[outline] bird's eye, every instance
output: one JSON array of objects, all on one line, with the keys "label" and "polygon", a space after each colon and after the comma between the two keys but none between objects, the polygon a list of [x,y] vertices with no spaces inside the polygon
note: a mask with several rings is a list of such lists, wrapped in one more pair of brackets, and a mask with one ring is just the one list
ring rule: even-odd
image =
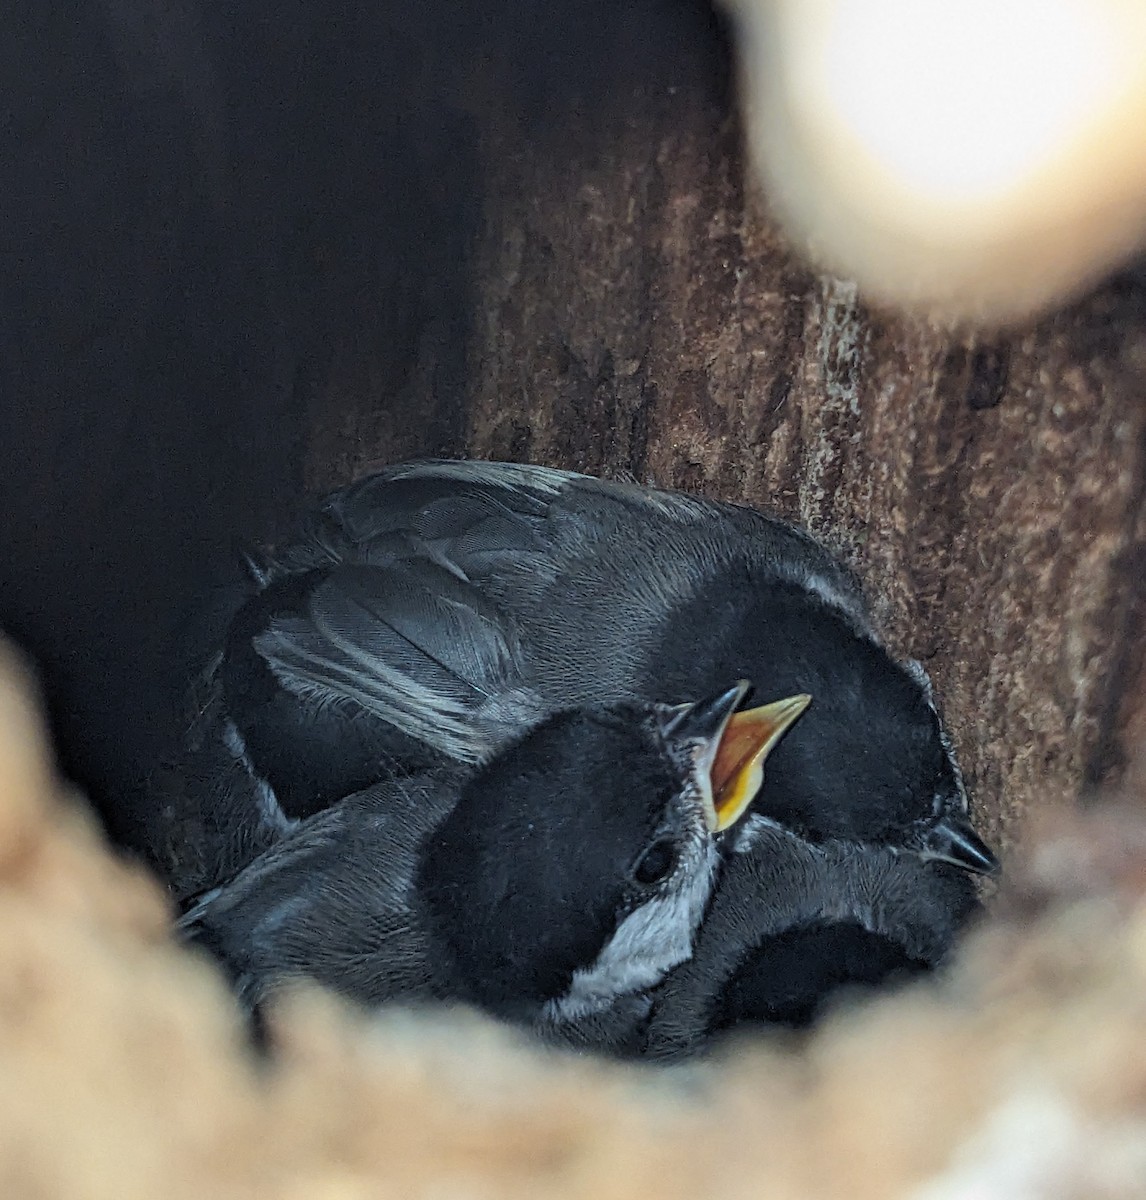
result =
[{"label": "bird's eye", "polygon": [[674,841],[666,838],[654,843],[644,854],[637,863],[633,873],[635,879],[639,884],[648,886],[659,882],[672,872],[677,860],[677,847]]}]

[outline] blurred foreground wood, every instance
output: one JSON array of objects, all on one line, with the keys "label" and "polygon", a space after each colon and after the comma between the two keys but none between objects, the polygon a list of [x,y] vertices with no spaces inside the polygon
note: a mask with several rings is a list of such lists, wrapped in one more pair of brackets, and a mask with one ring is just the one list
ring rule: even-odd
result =
[{"label": "blurred foreground wood", "polygon": [[1146,8],[1134,0],[845,0],[721,0],[735,25],[739,81],[752,160],[770,202],[796,245],[820,264],[860,281],[870,295],[893,308],[930,311],[974,324],[1012,324],[1076,297],[1146,246]]},{"label": "blurred foreground wood", "polygon": [[5,651],[0,674],[0,1196],[52,1200],[419,1197],[635,1199],[646,1196],[876,1200],[905,1196],[1129,1199],[1146,1195],[1146,883],[1146,822],[1140,808],[1104,808],[1086,820],[1062,812],[1035,832],[1003,906],[965,948],[950,977],[837,1016],[806,1044],[743,1038],[710,1063],[684,1069],[624,1068],[534,1051],[483,1020],[394,1013],[369,1021],[320,996],[299,996],[273,1022],[280,1055],[272,1065],[254,1062],[219,977],[171,943],[160,891],[140,871],[114,859],[72,797],[61,795],[47,762],[35,708]]}]

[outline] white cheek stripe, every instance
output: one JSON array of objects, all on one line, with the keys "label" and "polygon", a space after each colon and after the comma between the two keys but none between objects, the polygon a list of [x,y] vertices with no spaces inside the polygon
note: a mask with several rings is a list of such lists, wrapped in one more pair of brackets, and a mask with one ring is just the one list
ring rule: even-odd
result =
[{"label": "white cheek stripe", "polygon": [[254,785],[259,816],[273,830],[280,833],[288,832],[298,826],[300,820],[287,817],[283,811],[272,788],[256,771],[248,753],[244,739],[232,720],[227,719],[223,729],[223,744],[240,764]]},{"label": "white cheek stripe", "polygon": [[688,875],[683,887],[653,898],[626,916],[590,967],[576,971],[566,994],[545,1004],[544,1015],[552,1021],[570,1021],[607,1008],[617,997],[648,989],[659,983],[669,971],[691,957],[695,935],[707,905],[715,879],[718,853],[713,839],[705,837],[696,856],[683,866]]}]

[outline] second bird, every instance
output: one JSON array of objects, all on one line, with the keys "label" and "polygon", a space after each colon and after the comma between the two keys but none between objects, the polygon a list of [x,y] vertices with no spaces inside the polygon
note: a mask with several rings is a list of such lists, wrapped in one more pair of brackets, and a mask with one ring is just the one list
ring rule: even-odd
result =
[{"label": "second bird", "polygon": [[736,777],[749,773],[803,709],[806,698],[743,715],[752,725],[755,743],[746,759],[728,755],[724,742],[731,716],[747,689],[741,684],[703,703],[679,705],[611,705],[557,713],[475,770],[456,767],[380,783],[300,822],[233,879],[203,897],[181,920],[182,932],[221,960],[242,999],[252,1008],[292,980],[315,980],[365,1004],[430,999],[464,1001],[569,1042],[579,1024],[589,1022],[596,1044],[610,1027],[620,1040],[636,1029],[649,1009],[649,990],[688,957],[715,883],[736,842],[726,840],[753,796]]},{"label": "second bird", "polygon": [[[810,1011],[838,984],[939,964],[976,902],[971,875],[995,870],[995,857],[971,826],[968,798],[926,674],[917,664],[896,662],[882,645],[856,581],[817,541],[785,522],[739,506],[538,467],[491,463],[427,462],[391,467],[332,494],[312,513],[299,537],[250,569],[255,589],[232,622],[212,677],[226,759],[247,778],[222,826],[275,839],[280,829],[384,778],[485,762],[550,714],[575,706],[626,701],[680,700],[717,691],[730,677],[751,679],[756,704],[805,692],[815,701],[768,757],[767,777],[742,828],[743,869],[717,891],[713,932],[688,970],[704,985],[704,1027]],[[789,838],[779,862],[812,854],[810,893],[795,904],[774,865],[773,837]],[[678,988],[669,977],[667,1000],[687,1015],[702,1010]],[[736,776],[749,793],[760,783],[753,766]],[[735,758],[735,725],[725,744]]]},{"label": "second bird", "polygon": [[811,840],[838,837],[898,848],[974,871],[991,871],[995,858],[971,828],[966,790],[922,667],[896,663],[882,646],[857,583],[820,544],[791,525],[735,505],[533,466],[429,461],[392,467],[330,495],[313,515],[303,536],[257,570],[261,589],[233,622],[219,672],[227,710],[252,764],[288,815],[300,815],[372,782],[391,768],[420,768],[436,757],[476,763],[554,710],[618,700],[679,700],[716,691],[731,677],[752,680],[756,703],[809,692],[816,702],[770,758],[768,778],[754,811]]}]

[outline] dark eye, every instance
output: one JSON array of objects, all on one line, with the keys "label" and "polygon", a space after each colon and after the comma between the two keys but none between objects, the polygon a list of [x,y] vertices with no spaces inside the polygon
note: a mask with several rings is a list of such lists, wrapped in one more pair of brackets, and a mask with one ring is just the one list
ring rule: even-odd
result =
[{"label": "dark eye", "polygon": [[652,885],[662,880],[673,870],[677,859],[677,846],[672,840],[662,839],[651,846],[638,861],[633,873],[635,880],[642,885]]}]

